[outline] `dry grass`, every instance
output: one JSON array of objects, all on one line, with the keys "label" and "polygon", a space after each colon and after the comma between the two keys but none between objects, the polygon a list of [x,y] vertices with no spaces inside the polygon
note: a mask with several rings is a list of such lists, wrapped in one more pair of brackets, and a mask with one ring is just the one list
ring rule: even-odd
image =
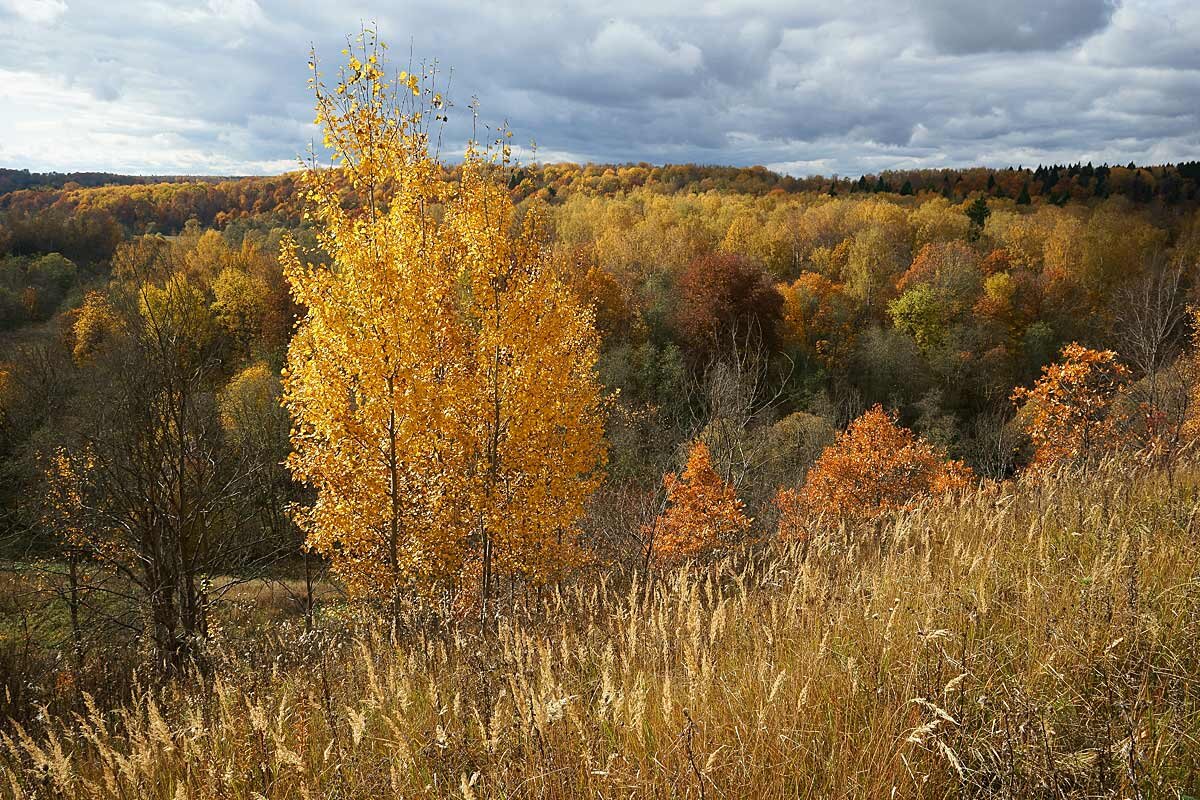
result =
[{"label": "dry grass", "polygon": [[0,792],[19,797],[227,798],[366,797],[949,797],[1178,797],[1200,786],[1200,583],[1196,524],[1200,472],[1185,473],[1172,487],[1162,475],[1124,473],[1113,466],[1101,474],[1009,486],[910,514],[876,537],[829,536],[809,550],[775,546],[645,584],[614,577],[564,588],[517,608],[490,638],[460,630],[411,634],[396,645],[368,633],[350,641],[325,634],[296,643],[276,642],[274,659],[228,657],[209,687],[148,691],[114,714],[93,709],[72,719],[46,719],[0,736]]}]

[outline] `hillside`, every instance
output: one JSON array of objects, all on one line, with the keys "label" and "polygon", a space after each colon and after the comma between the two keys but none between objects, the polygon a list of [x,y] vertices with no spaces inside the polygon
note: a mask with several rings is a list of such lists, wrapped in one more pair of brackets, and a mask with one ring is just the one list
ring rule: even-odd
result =
[{"label": "hillside", "polygon": [[437,68],[392,72],[374,27],[362,26],[334,74],[309,61],[313,102],[331,163],[273,177],[202,180],[8,174],[21,188],[0,195],[0,792],[14,798],[557,797],[1194,797],[1200,787],[1200,181],[1197,163],[916,171],[855,178],[788,178],[758,167],[517,164],[507,125],[447,163],[436,135],[448,108]]},{"label": "hillside", "polygon": [[[1079,164],[997,169],[986,168],[891,171],[855,179],[819,176],[792,178],[761,167],[743,168],[701,165],[601,164],[534,164],[515,168],[506,179],[516,200],[532,197],[558,203],[575,194],[610,197],[644,188],[653,193],[669,195],[713,192],[760,197],[772,193],[880,194],[915,195],[929,192],[958,202],[973,197],[1006,198],[1022,204],[1053,203],[1123,197],[1135,202],[1190,207],[1200,201],[1200,161],[1152,166]],[[235,219],[265,215],[296,222],[301,214],[295,196],[294,175],[253,178],[174,176],[130,176],[102,173],[41,174],[20,170],[0,170],[0,211],[12,218],[47,212],[98,213],[109,215],[131,232],[178,231],[188,219],[220,227]],[[446,175],[453,181],[458,167],[449,166]]]},{"label": "hillside", "polygon": [[539,596],[517,595],[494,638],[407,621],[401,643],[368,626],[307,635],[291,621],[274,622],[252,643],[218,637],[210,691],[144,690],[115,717],[93,709],[77,719],[50,717],[0,739],[0,769],[17,797],[48,790],[72,797],[464,796],[844,796],[1180,796],[1200,786],[1200,589],[1196,574],[1200,473],[1189,467],[1168,485],[1165,477],[1111,465],[1089,472],[1022,481],[914,510],[865,539],[846,541],[835,530],[804,548],[779,546],[739,551],[708,566],[647,579],[619,573],[580,579]]}]

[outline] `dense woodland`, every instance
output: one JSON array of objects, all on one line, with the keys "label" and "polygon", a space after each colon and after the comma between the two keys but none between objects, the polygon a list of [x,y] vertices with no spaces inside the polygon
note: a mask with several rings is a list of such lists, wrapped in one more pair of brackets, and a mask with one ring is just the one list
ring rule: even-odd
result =
[{"label": "dense woodland", "polygon": [[[759,382],[738,434],[766,441],[773,426],[800,412],[836,431],[874,403],[899,412],[902,422],[991,478],[1009,477],[1023,456],[994,460],[993,445],[1017,410],[1010,398],[1015,387],[1030,385],[1069,341],[1118,351],[1142,379],[1174,360],[1189,337],[1182,311],[1195,300],[1193,281],[1200,241],[1196,203],[1138,202],[1121,193],[1058,204],[1040,196],[1023,205],[999,191],[1007,173],[963,172],[980,188],[954,200],[921,188],[916,194],[755,191],[781,182],[766,171],[698,168],[585,168],[554,165],[535,170],[560,188],[549,198],[510,180],[518,211],[536,205],[546,212],[555,267],[593,309],[602,340],[601,379],[615,401],[609,410],[610,486],[655,486],[682,444],[710,424],[712,370],[732,357]],[[142,283],[184,282],[205,310],[212,365],[205,392],[216,396],[240,372],[259,365],[279,371],[296,314],[277,256],[284,235],[318,249],[312,226],[300,222],[295,176],[224,183],[178,183],[14,192],[1,196],[4,258],[0,282],[0,324],[6,343],[5,487],[7,527],[37,528],[28,502],[32,464],[59,433],[72,401],[94,406],[77,360],[79,320],[90,292],[111,293]],[[803,463],[796,474],[738,475],[768,497],[777,485],[803,477]],[[1146,343],[1145,304],[1167,304],[1168,328]],[[1178,174],[1184,171],[1158,167],[1139,174]],[[529,169],[508,169],[514,179]]]},{"label": "dense woodland", "polygon": [[[1041,794],[1178,791],[1199,781],[1196,548],[1199,359],[1193,347],[1200,282],[1200,164],[910,171],[855,178],[789,178],[760,168],[512,163],[504,134],[449,166],[429,157],[426,138],[443,100],[428,81],[401,76],[413,104],[392,105],[369,35],[333,91],[313,83],[335,167],[266,178],[153,180],[94,174],[0,173],[0,604],[0,712],[15,721],[0,737],[1,764],[13,795],[114,796],[295,796],[297,791],[504,796],[533,780],[548,792],[726,794],[788,774],[794,791],[876,794],[888,782],[908,793]],[[767,741],[791,710],[812,716],[813,745]],[[1038,643],[1063,654],[1057,689],[1039,678]],[[389,772],[380,761],[385,738],[408,754]],[[126,747],[163,756],[125,764]],[[846,697],[824,721],[813,709]],[[845,749],[870,724],[871,742]]]}]

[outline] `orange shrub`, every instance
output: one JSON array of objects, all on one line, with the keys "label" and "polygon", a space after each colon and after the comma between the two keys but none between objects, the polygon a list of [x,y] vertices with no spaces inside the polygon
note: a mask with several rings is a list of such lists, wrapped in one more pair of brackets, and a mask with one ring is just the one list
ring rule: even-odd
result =
[{"label": "orange shrub", "polygon": [[658,563],[668,564],[711,554],[740,540],[750,527],[751,519],[745,515],[743,502],[737,498],[733,488],[714,469],[709,448],[702,442],[697,442],[691,449],[686,467],[680,475],[668,474],[664,477],[668,507],[656,521],[643,529]]},{"label": "orange shrub", "polygon": [[1063,348],[1061,361],[1046,367],[1032,390],[1019,387],[1013,392],[1012,401],[1023,404],[1027,432],[1036,448],[1031,467],[1041,469],[1062,463],[1086,461],[1119,444],[1122,434],[1121,426],[1112,408],[1130,371],[1118,361],[1116,352],[1092,350],[1072,342]]},{"label": "orange shrub", "polygon": [[812,522],[821,516],[852,523],[870,522],[887,513],[909,508],[921,498],[967,487],[974,477],[973,472],[960,461],[949,460],[941,449],[918,437],[910,430],[897,425],[895,417],[876,405],[850,424],[824,452],[810,470],[803,486],[798,489],[784,489],[777,494],[775,502],[781,513],[778,532],[783,540],[807,539],[810,533]]}]

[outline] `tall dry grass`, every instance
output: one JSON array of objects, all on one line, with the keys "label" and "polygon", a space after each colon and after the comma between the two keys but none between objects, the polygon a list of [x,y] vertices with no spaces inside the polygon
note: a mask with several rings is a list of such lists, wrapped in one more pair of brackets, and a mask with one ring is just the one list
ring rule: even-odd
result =
[{"label": "tall dry grass", "polygon": [[305,641],[307,656],[287,647],[224,660],[208,686],[147,691],[120,710],[40,720],[0,736],[0,791],[16,797],[217,798],[372,797],[961,797],[1179,797],[1200,787],[1200,582],[1197,531],[1200,471],[1187,471],[1170,484],[1164,476],[1108,466],[1099,473],[1015,484],[920,509],[873,535],[832,533],[809,548],[774,546],[644,582],[612,576],[525,599],[490,637],[457,630],[416,632],[394,643],[368,631],[350,641],[324,633]]}]

